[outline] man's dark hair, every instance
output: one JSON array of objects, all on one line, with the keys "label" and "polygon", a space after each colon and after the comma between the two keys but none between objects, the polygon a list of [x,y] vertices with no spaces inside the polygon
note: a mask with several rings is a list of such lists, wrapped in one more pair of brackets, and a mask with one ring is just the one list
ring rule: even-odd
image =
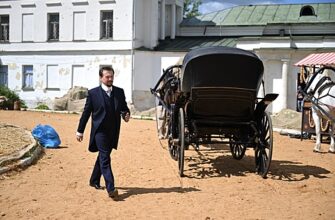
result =
[{"label": "man's dark hair", "polygon": [[103,76],[103,72],[104,70],[107,71],[112,71],[114,75],[114,68],[113,70],[112,66],[104,66],[100,68],[99,72],[99,76],[102,77]]}]

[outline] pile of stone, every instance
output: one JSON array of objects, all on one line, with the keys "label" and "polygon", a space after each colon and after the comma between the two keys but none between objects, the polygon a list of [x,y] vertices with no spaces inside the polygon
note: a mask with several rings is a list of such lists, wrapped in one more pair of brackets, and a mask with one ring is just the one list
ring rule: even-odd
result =
[{"label": "pile of stone", "polygon": [[134,105],[130,105],[130,111],[133,118],[144,119],[151,119],[155,120],[156,118],[156,109],[155,107],[144,111],[140,111],[135,108]]},{"label": "pile of stone", "polygon": [[291,129],[300,130],[301,128],[302,114],[301,112],[297,112],[293,110],[289,109],[284,109],[280,111],[280,112],[273,115],[272,116],[272,123],[274,128]]},{"label": "pile of stone", "polygon": [[82,112],[85,104],[87,95],[88,93],[88,89],[84,87],[80,87],[76,86],[72,88],[64,95],[65,96],[59,98],[55,98],[54,103],[53,109],[55,110],[68,111],[78,112]]}]

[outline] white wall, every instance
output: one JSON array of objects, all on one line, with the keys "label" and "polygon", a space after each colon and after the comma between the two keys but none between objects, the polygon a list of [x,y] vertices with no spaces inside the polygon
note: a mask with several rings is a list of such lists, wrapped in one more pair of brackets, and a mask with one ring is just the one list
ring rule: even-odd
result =
[{"label": "white wall", "polygon": [[[296,109],[296,96],[297,74],[301,68],[294,66],[294,64],[308,55],[316,51],[313,49],[307,49],[301,50],[276,48],[269,49],[255,49],[255,52],[263,62],[264,68],[264,75],[265,93],[278,93],[279,97],[267,108],[267,111],[275,113],[282,110],[283,100],[283,92],[282,76],[283,60],[290,59],[287,78],[287,107],[294,110]],[[162,73],[162,69],[166,69],[168,67],[182,62],[183,58],[186,53],[167,52],[135,51],[134,60],[135,69],[134,72],[134,80],[133,99],[135,106],[143,109],[147,109],[154,106],[154,100],[152,95],[150,94],[149,89],[154,87]],[[324,49],[317,52],[327,52],[330,50]]]},{"label": "white wall", "polygon": [[165,36],[171,36],[171,5],[166,5],[165,8],[166,9],[165,12]]},{"label": "white wall", "polygon": [[[60,97],[64,95],[72,85],[73,72],[73,67],[78,66],[83,66],[83,76],[86,80],[81,86],[87,87],[90,89],[99,85],[99,78],[98,71],[101,65],[112,65],[115,71],[115,76],[114,85],[124,88],[127,101],[131,101],[131,81],[132,60],[130,51],[126,52],[116,52],[107,54],[105,53],[74,53],[68,53],[62,54],[56,53],[52,55],[48,54],[38,54],[34,55],[30,54],[22,55],[20,57],[13,55],[7,55],[1,56],[2,65],[8,65],[8,86],[16,91],[27,103],[29,107],[34,107],[39,102],[44,102],[48,104],[52,107],[52,102],[55,97]],[[33,79],[34,91],[22,91],[22,65],[33,65]],[[58,90],[49,90],[47,87],[47,65],[57,65],[58,67],[59,86]]]},{"label": "white wall", "polygon": [[[15,90],[22,99],[26,100],[29,107],[33,107],[39,102],[45,102],[51,107],[54,98],[64,95],[72,85],[73,79],[72,73],[76,66],[82,66],[84,81],[77,80],[77,84],[91,88],[99,85],[98,72],[100,65],[113,65],[115,72],[115,85],[125,89],[127,101],[132,101],[132,58],[131,54],[132,44],[133,12],[132,8],[133,0],[111,1],[94,0],[84,1],[53,0],[11,1],[0,1],[0,14],[10,14],[10,30],[9,43],[0,44],[1,55],[0,59],[1,65],[8,65],[8,87]],[[113,38],[108,40],[100,40],[100,11],[113,10]],[[48,13],[59,13],[59,42],[48,42]],[[34,91],[22,90],[22,65],[33,65],[33,77]],[[33,24],[32,33],[26,39],[32,42],[22,42],[24,39],[22,35],[23,25],[22,14],[32,14],[32,19],[25,20]],[[60,85],[55,89],[47,88],[47,73],[48,65],[55,65],[58,70],[53,82],[49,76],[49,85]],[[74,30],[74,21],[83,28]],[[75,21],[74,15],[80,13],[84,15]]]},{"label": "white wall", "polygon": [[167,68],[172,65],[180,64],[185,54],[186,53],[180,52],[163,52],[141,51],[135,51],[134,58],[134,64],[137,68],[134,71],[134,90],[148,90],[154,86],[154,85],[162,74],[162,70]]},{"label": "white wall", "polygon": [[[114,16],[115,23],[114,24],[115,32],[114,30],[115,36],[114,40],[132,40],[133,24],[133,8],[132,10],[133,1],[137,1],[135,0],[124,0],[120,1],[114,1],[116,2],[115,7],[116,5],[116,8]],[[106,9],[110,8],[107,4]]]},{"label": "white wall", "polygon": [[33,51],[38,52],[45,51],[43,52],[53,51],[51,52],[60,51],[103,51],[126,50],[131,50],[132,46],[132,41],[106,41],[108,42],[103,41],[83,42],[77,41],[79,42],[64,42],[50,43],[46,42],[38,43],[20,43],[0,44],[0,51],[13,52],[18,52],[18,54],[22,52]]},{"label": "white wall", "polygon": [[159,15],[160,11],[158,5],[158,0],[136,0],[134,3],[136,8],[135,13],[135,43],[134,47],[137,48],[143,46],[147,48],[153,49],[158,44],[159,32],[160,34],[159,25]]},{"label": "white wall", "polygon": [[255,51],[260,57],[263,62],[264,66],[264,71],[265,93],[278,93],[279,95],[277,99],[269,106],[268,110],[272,112],[278,112],[282,110],[283,100],[283,85],[282,76],[283,60],[289,60],[288,66],[289,64],[287,79],[287,108],[295,110],[296,108],[297,77],[297,73],[300,72],[300,67],[294,66],[294,64],[307,56],[312,53],[330,52],[326,49],[316,51],[312,49],[299,50],[289,49],[261,49]]},{"label": "white wall", "polygon": [[[161,35],[161,20],[162,18],[161,13],[161,9],[158,5],[162,2],[158,0],[136,0],[134,2],[136,10],[135,11],[135,41],[134,48],[138,48],[142,46],[152,49],[158,45],[158,40]],[[172,20],[171,11],[171,4],[177,5],[176,6],[175,30],[176,28],[175,32],[179,34],[179,24],[182,20],[183,6],[183,2],[179,0],[175,1],[165,0],[165,17],[163,18],[165,21],[165,31],[164,36],[171,36],[171,18]]]},{"label": "white wall", "polygon": [[162,70],[168,68],[169,66],[179,64],[182,60],[185,54],[185,53],[160,52],[144,51],[135,51],[134,58],[134,67],[135,65],[134,74],[133,97],[133,101],[134,105],[137,109],[142,110],[150,108],[154,106],[154,96],[150,92],[150,88],[153,88],[162,74]]},{"label": "white wall", "polygon": [[154,48],[158,43],[158,1],[156,0],[145,0],[143,1],[144,5],[143,6],[144,12],[143,17],[144,15],[144,27],[144,33],[143,37],[144,42],[144,46],[148,48]]},{"label": "white wall", "polygon": [[134,20],[135,24],[134,29],[135,33],[134,34],[134,47],[137,48],[141,47],[143,45],[144,39],[144,25],[145,27],[144,18],[144,5],[143,0],[138,0],[134,1],[134,6],[136,9],[134,12]]},{"label": "white wall", "polygon": [[[10,44],[0,44],[1,57],[0,62],[9,66],[8,84],[10,88],[15,89],[24,99],[29,100],[32,105],[39,100],[46,100],[50,103],[54,97],[62,96],[72,85],[72,72],[74,64],[83,66],[86,86],[90,88],[98,85],[98,71],[99,65],[112,64],[116,72],[115,85],[120,86],[125,89],[127,100],[132,100],[142,108],[153,107],[153,98],[148,89],[153,87],[162,73],[162,69],[175,64],[183,58],[186,53],[147,51],[135,51],[132,57],[132,50],[142,46],[153,49],[157,44],[160,33],[158,0],[128,0],[103,2],[98,0],[81,1],[55,0],[51,1],[37,0],[26,1],[22,0],[14,1],[0,1],[0,14],[10,14]],[[256,52],[264,62],[265,72],[264,76],[266,93],[277,92],[280,96],[268,109],[273,112],[279,112],[282,107],[282,74],[283,60],[289,59],[287,94],[287,107],[295,110],[296,80],[296,74],[300,69],[292,65],[312,52],[327,52],[335,48],[334,37],[328,36],[322,37],[314,36],[302,38],[297,37],[269,37],[239,38],[236,47]],[[243,29],[239,27],[207,28],[206,35],[216,36],[231,35],[257,35],[265,30],[261,27],[247,27]],[[113,40],[100,40],[100,14],[101,10],[114,10]],[[59,42],[47,42],[47,13],[54,13],[59,11],[60,17],[60,31]],[[59,77],[61,81],[59,91],[46,90],[46,69],[48,64],[59,65]],[[34,65],[34,91],[22,91],[22,65]],[[169,36],[171,32],[171,4],[177,4],[177,24],[180,19],[180,12],[179,7],[182,7],[182,0],[166,0],[165,23],[165,36]],[[28,40],[32,38],[32,42],[23,42],[22,31],[22,14],[33,14],[32,22],[34,30]],[[74,14],[78,12],[85,12],[84,26],[83,31],[80,35],[83,41],[74,41]],[[181,27],[180,31],[175,32],[185,36],[203,36],[203,28],[193,28]],[[318,27],[318,33],[326,29],[330,33],[334,33],[333,24]],[[295,27],[294,31],[301,33],[301,29]],[[47,2],[56,2],[56,4],[47,4]],[[307,25],[303,31],[309,30]],[[135,26],[133,31],[133,21]],[[270,27],[269,32],[273,31]]]},{"label": "white wall", "polygon": [[[0,1],[0,14],[10,14],[10,43],[22,43],[22,14],[33,14],[34,27],[33,38],[33,42],[47,42],[47,13],[59,13],[60,25],[59,42],[47,43],[43,44],[43,48],[46,52],[50,48],[52,51],[54,45],[63,42],[67,42],[67,46],[72,47],[78,46],[89,50],[94,44],[79,45],[75,42],[73,42],[74,38],[73,24],[74,20],[73,16],[75,12],[84,12],[86,17],[83,22],[86,28],[85,33],[84,33],[86,42],[93,42],[100,41],[100,12],[104,10],[113,10],[113,38],[112,42],[132,41],[132,4],[133,0],[125,0],[106,3],[102,3],[98,0],[82,1],[84,4],[79,4],[74,1],[63,0],[53,1],[58,3],[53,5],[47,4],[48,1],[41,0],[29,1],[28,6],[26,1]],[[21,44],[4,45],[0,43],[0,49],[9,50],[14,50],[20,48]],[[115,44],[116,49],[132,49],[127,45],[123,44],[126,48],[120,48]]]},{"label": "white wall", "polygon": [[267,110],[271,112],[273,111],[278,113],[281,109],[282,105],[281,97],[282,83],[282,78],[281,80],[282,74],[282,63],[280,60],[274,59],[271,59],[263,61],[264,69],[264,77],[263,77],[265,89],[265,94],[271,93],[275,93],[279,94],[279,97],[269,106]]}]

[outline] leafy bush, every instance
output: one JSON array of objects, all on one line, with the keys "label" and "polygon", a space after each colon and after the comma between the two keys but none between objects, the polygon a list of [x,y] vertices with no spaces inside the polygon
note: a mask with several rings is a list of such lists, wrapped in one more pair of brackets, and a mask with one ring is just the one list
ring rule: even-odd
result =
[{"label": "leafy bush", "polygon": [[22,99],[21,101],[21,103],[20,107],[23,108],[27,109],[28,108],[26,104]]},{"label": "leafy bush", "polygon": [[14,105],[14,102],[17,101],[21,101],[19,102],[24,103],[24,101],[20,99],[19,94],[18,96],[15,92],[8,88],[4,86],[0,86],[0,96],[5,96],[8,100],[2,103],[2,105],[0,107],[5,109],[7,108],[12,110]]},{"label": "leafy bush", "polygon": [[44,110],[50,110],[48,106],[47,105],[42,103],[43,104],[39,104],[35,109]]}]

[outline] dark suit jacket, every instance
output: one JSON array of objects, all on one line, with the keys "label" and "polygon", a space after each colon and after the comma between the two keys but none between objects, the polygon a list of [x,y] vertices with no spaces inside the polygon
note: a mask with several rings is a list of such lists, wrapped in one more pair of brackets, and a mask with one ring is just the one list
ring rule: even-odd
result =
[{"label": "dark suit jacket", "polygon": [[[99,86],[88,91],[88,94],[85,105],[84,110],[80,119],[79,124],[77,131],[83,134],[88,120],[91,115],[92,117],[92,123],[90,136],[89,147],[89,151],[94,152],[98,151],[95,141],[95,135],[98,128],[102,121],[104,120],[106,112],[106,108],[103,96],[105,91]],[[115,128],[116,132],[115,133],[114,140],[112,148],[117,149],[118,142],[120,129],[121,119],[121,112],[129,112],[125,99],[124,90],[118,87],[113,86],[114,101],[115,109],[115,120],[116,118]]]}]

